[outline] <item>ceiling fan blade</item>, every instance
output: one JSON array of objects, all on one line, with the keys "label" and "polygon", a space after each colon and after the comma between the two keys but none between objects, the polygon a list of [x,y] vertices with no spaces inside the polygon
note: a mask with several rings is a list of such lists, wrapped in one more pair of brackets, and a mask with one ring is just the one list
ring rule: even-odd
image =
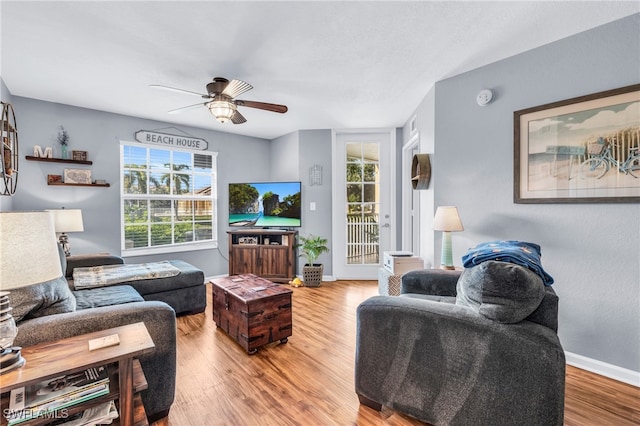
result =
[{"label": "ceiling fan blade", "polygon": [[153,84],[149,86],[152,87],[176,92],[196,95],[201,97],[204,99],[208,99],[211,97],[207,94],[204,94],[187,90],[175,88],[167,86]]},{"label": "ceiling fan blade", "polygon": [[191,108],[199,107],[203,105],[206,105],[206,101],[205,103],[199,103],[187,106],[182,107],[168,111],[169,114],[173,114],[180,113],[186,110],[193,109]]},{"label": "ceiling fan blade", "polygon": [[241,124],[246,122],[247,121],[245,117],[238,111],[236,110],[230,119],[235,124]]},{"label": "ceiling fan blade", "polygon": [[252,89],[253,86],[245,82],[240,80],[234,79],[228,83],[228,84],[224,89],[221,94],[224,95],[231,97],[229,98],[234,98]]},{"label": "ceiling fan blade", "polygon": [[286,113],[288,110],[287,106],[269,103],[260,102],[243,100],[236,100],[235,103],[239,106],[243,106],[260,109],[280,113]]}]

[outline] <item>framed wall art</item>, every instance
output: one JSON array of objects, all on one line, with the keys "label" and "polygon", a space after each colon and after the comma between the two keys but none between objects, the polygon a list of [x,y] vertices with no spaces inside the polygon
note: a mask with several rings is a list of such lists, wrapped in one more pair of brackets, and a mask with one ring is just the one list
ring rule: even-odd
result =
[{"label": "framed wall art", "polygon": [[64,169],[64,184],[92,184],[91,171],[92,170],[71,169]]},{"label": "framed wall art", "polygon": [[87,151],[73,150],[72,153],[72,159],[76,161],[86,161],[87,159]]},{"label": "framed wall art", "polygon": [[58,175],[48,174],[47,176],[47,180],[48,184],[60,183],[64,182],[63,181],[62,175]]},{"label": "framed wall art", "polygon": [[640,202],[640,84],[615,89],[530,108],[514,112],[514,203],[587,203],[610,202]]}]

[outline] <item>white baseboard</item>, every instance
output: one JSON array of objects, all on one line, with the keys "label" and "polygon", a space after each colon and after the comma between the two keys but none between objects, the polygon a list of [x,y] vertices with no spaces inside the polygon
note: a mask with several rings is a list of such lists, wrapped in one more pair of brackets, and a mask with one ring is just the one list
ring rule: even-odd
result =
[{"label": "white baseboard", "polygon": [[640,387],[640,372],[627,369],[580,355],[565,351],[566,363],[575,367],[582,369],[622,382],[638,387]]},{"label": "white baseboard", "polygon": [[[213,276],[207,277],[205,277],[205,283],[207,283],[212,280],[218,278],[222,278],[230,276],[227,274],[222,274],[220,275]],[[329,282],[336,281],[335,277],[331,275],[323,275],[322,280],[325,281]],[[298,275],[296,276],[302,280],[303,276],[302,275]]]},{"label": "white baseboard", "polygon": [[227,277],[230,275],[226,274],[220,274],[222,275],[218,275],[207,277],[205,277],[205,283],[207,283],[214,279]]},{"label": "white baseboard", "polygon": [[[322,279],[323,283],[325,281],[327,282],[336,281],[336,279],[334,276],[324,275],[323,274]],[[303,280],[303,275],[299,274],[298,274],[295,276],[301,280]]]}]

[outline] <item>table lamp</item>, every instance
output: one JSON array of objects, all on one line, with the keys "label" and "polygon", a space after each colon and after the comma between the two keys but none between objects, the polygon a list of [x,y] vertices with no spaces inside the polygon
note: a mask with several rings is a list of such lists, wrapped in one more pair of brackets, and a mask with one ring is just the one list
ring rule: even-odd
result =
[{"label": "table lamp", "polygon": [[439,206],[436,211],[433,224],[433,229],[437,231],[443,231],[442,241],[441,262],[441,269],[454,270],[452,253],[451,232],[459,231],[463,231],[464,229],[458,213],[457,207],[453,206]]},{"label": "table lamp", "polygon": [[51,280],[61,276],[62,272],[54,228],[53,215],[48,212],[0,212],[0,370],[0,374],[10,371],[23,365],[25,361],[20,352],[21,347],[12,347],[17,331],[15,321],[11,314],[9,291],[19,288]]},{"label": "table lamp", "polygon": [[83,226],[82,213],[80,209],[63,209],[50,210],[54,215],[55,232],[59,234],[59,241],[63,248],[66,256],[70,256],[70,244],[66,232],[83,232],[84,230]]}]

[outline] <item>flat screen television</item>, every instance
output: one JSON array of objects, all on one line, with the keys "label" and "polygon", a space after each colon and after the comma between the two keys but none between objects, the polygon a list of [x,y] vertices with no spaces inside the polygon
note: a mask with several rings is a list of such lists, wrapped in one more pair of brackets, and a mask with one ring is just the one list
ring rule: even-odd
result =
[{"label": "flat screen television", "polygon": [[301,227],[301,182],[263,182],[229,183],[229,227],[260,227],[267,228],[290,227]]}]

